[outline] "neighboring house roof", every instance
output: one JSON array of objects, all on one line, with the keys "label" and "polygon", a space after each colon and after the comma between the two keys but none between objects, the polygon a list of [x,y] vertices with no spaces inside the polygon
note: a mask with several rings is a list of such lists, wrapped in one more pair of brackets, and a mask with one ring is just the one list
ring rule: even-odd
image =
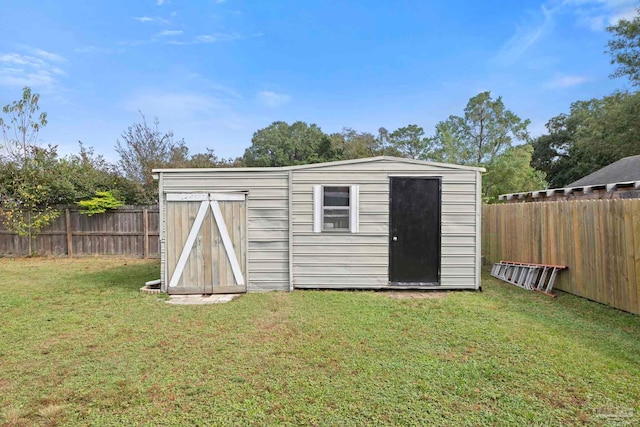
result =
[{"label": "neighboring house roof", "polygon": [[567,196],[575,191],[580,191],[588,193],[594,190],[598,190],[615,191],[620,188],[632,188],[636,190],[640,190],[640,155],[635,155],[621,159],[605,167],[570,184],[563,188],[559,188],[499,195],[499,200],[524,199],[530,197],[535,199],[544,196],[548,197],[562,193]]},{"label": "neighboring house roof", "polygon": [[625,157],[576,181],[566,186],[568,187],[575,187],[599,185],[635,181],[640,181],[640,155]]},{"label": "neighboring house roof", "polygon": [[362,163],[384,161],[395,161],[410,164],[431,165],[445,168],[463,170],[470,170],[482,172],[487,171],[482,167],[478,167],[448,164],[388,156],[379,156],[377,157],[363,158],[357,159],[300,165],[279,167],[244,167],[222,168],[199,168],[177,169],[153,169],[152,173],[163,172],[176,172],[195,171],[200,172],[210,170],[214,170],[218,172],[245,171],[254,171],[279,170],[283,171],[301,169],[308,169]]}]

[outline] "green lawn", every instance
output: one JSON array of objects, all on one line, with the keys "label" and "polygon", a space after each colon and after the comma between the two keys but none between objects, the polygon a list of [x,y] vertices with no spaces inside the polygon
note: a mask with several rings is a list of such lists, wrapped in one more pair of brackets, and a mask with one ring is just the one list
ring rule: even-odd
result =
[{"label": "green lawn", "polygon": [[362,292],[297,291],[292,293],[248,294],[228,304],[201,306],[165,305],[163,296],[139,294],[141,283],[158,277],[158,262],[115,259],[0,259],[0,425],[274,425],[430,425],[631,425],[640,422],[640,318],[562,293],[556,300],[487,278],[483,282],[484,292],[453,292],[440,299],[392,299],[386,293]]}]

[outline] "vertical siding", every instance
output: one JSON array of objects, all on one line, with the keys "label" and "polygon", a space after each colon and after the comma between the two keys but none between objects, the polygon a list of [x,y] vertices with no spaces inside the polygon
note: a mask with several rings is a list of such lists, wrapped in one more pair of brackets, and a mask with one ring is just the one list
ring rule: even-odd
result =
[{"label": "vertical siding", "polygon": [[[441,288],[476,288],[479,284],[479,255],[478,251],[480,219],[479,186],[480,173],[473,170],[462,170],[427,164],[422,165],[384,159],[375,161],[293,170],[292,179],[293,262],[292,273],[295,287],[355,288],[382,287],[388,286],[389,176],[433,175],[442,177],[442,201]],[[313,233],[313,184],[338,185],[360,185],[360,230],[358,234]]]},{"label": "vertical siding", "polygon": [[[289,196],[287,171],[244,171],[240,170],[210,171],[180,171],[160,173],[162,193],[185,193],[227,191],[247,191],[248,238],[248,291],[289,290]],[[171,225],[163,222],[161,236],[163,263],[166,259],[166,227]],[[165,268],[163,264],[163,287],[166,286]],[[161,210],[166,209],[166,204],[162,203]],[[163,210],[163,218],[167,217]]]}]

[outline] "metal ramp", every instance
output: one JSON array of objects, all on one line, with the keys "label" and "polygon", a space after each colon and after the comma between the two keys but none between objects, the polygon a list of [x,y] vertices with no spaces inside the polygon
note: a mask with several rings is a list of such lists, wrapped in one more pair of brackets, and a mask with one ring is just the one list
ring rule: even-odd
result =
[{"label": "metal ramp", "polygon": [[527,263],[507,261],[502,261],[494,264],[490,275],[499,279],[527,290],[532,290],[544,293],[556,297],[551,292],[558,273],[562,270],[567,269],[567,266]]}]

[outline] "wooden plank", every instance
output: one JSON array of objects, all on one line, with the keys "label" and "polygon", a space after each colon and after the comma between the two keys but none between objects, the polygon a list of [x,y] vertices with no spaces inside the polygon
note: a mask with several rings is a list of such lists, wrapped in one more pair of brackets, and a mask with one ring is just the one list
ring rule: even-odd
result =
[{"label": "wooden plank", "polygon": [[144,208],[143,213],[143,228],[144,232],[143,251],[143,257],[146,259],[150,258],[149,257],[149,223],[148,210]]},{"label": "wooden plank", "polygon": [[601,285],[594,288],[598,290],[599,300],[605,304],[611,304],[610,297],[607,266],[609,255],[609,249],[606,244],[606,238],[607,234],[606,229],[607,224],[606,211],[606,200],[595,201],[596,215],[594,219],[598,225],[597,229],[598,233],[597,240],[596,239],[595,253],[600,254],[596,261],[598,268],[598,279],[595,283]]},{"label": "wooden plank", "polygon": [[222,282],[221,274],[220,259],[221,247],[219,233],[212,213],[211,216],[211,237],[212,241],[211,250],[211,259],[213,280],[213,284],[214,292],[218,290],[222,286],[227,284]]},{"label": "wooden plank", "polygon": [[632,200],[628,201],[632,204],[633,218],[632,222],[633,222],[634,249],[635,267],[636,276],[635,279],[635,284],[637,307],[635,313],[640,314],[640,200]]},{"label": "wooden plank", "polygon": [[210,204],[211,205],[217,226],[220,233],[220,237],[223,243],[227,257],[231,265],[236,284],[244,286],[245,283],[241,268],[231,241],[219,203],[216,201],[211,201]]},{"label": "wooden plank", "polygon": [[622,250],[620,258],[620,267],[623,272],[623,279],[621,283],[623,287],[623,291],[626,296],[625,300],[626,310],[632,312],[636,304],[637,296],[632,283],[635,278],[635,264],[633,258],[633,229],[631,205],[623,200],[618,200],[620,207],[620,218],[622,225],[621,229],[623,233],[620,240]]},{"label": "wooden plank", "polygon": [[[220,282],[220,286],[226,286],[233,285],[235,282],[231,269],[230,262],[226,254],[226,252],[221,236],[221,232],[214,219],[214,226],[217,230],[218,246],[217,244],[218,253],[217,251],[219,274]],[[222,206],[227,206],[224,202]]]},{"label": "wooden plank", "polygon": [[209,193],[166,193],[166,202],[177,201],[209,201]]},{"label": "wooden plank", "polygon": [[210,200],[221,201],[241,201],[245,199],[245,193],[229,192],[230,193],[222,192],[218,192],[214,193],[166,193],[166,201],[206,201]]},{"label": "wooden plank", "polygon": [[213,246],[212,230],[213,226],[213,216],[209,209],[203,223],[202,230],[200,231],[201,243],[201,254],[200,258],[202,264],[200,268],[200,275],[199,280],[202,281],[204,292],[206,294],[212,294],[214,291],[214,274],[212,258]]},{"label": "wooden plank", "polygon": [[575,289],[578,294],[583,294],[584,290],[583,277],[582,275],[583,271],[581,263],[580,227],[583,202],[579,202],[572,205],[571,218],[572,233],[571,237],[572,255],[572,274],[575,285]]},{"label": "wooden plank", "polygon": [[67,256],[71,258],[72,256],[73,258],[73,234],[71,226],[71,218],[70,211],[67,207],[65,210],[66,238],[67,248]]},{"label": "wooden plank", "polygon": [[243,193],[210,193],[209,196],[209,200],[214,201],[244,201],[246,197],[247,196]]},{"label": "wooden plank", "polygon": [[[595,290],[595,284],[599,282],[600,278],[597,271],[593,271],[598,269],[598,258],[596,254],[598,231],[598,224],[596,220],[597,210],[596,212],[597,202],[594,201],[587,204],[587,216],[588,220],[583,227],[584,230],[588,239],[588,245],[586,251],[588,262],[586,272],[591,273],[588,275],[589,282],[585,294],[590,298],[596,300],[597,294]],[[586,226],[586,224],[590,224],[590,226]]]},{"label": "wooden plank", "polygon": [[606,303],[613,306],[615,302],[614,283],[616,279],[614,276],[613,266],[615,261],[615,247],[611,239],[613,232],[611,209],[611,200],[601,200],[602,207],[601,216],[603,225],[602,232],[602,243],[604,247],[604,253],[605,255],[602,260],[602,268],[605,273],[602,284],[605,284],[606,298]]},{"label": "wooden plank", "polygon": [[200,205],[200,206],[193,224],[190,230],[184,246],[182,249],[180,257],[178,260],[175,271],[169,283],[169,287],[176,287],[187,262],[189,255],[192,249],[206,213],[208,204],[205,200]]},{"label": "wooden plank", "polygon": [[628,290],[628,270],[626,267],[626,240],[625,236],[626,234],[623,204],[624,200],[615,199],[611,201],[615,209],[615,219],[614,217],[615,226],[614,231],[616,235],[612,237],[615,239],[616,253],[616,257],[615,268],[617,272],[615,275],[617,279],[615,292],[616,302],[615,306],[620,307],[622,310],[629,311],[629,306],[630,300]]},{"label": "wooden plank", "polygon": [[175,270],[175,266],[177,262],[176,248],[177,244],[176,231],[175,203],[165,203],[166,217],[166,227],[165,232],[166,244],[165,248],[166,258],[166,273],[165,284],[171,278]]},{"label": "wooden plank", "polygon": [[199,231],[196,239],[195,264],[193,274],[195,284],[202,289],[202,293],[205,293],[206,286],[209,281],[205,277],[205,264],[209,264],[205,260],[204,256],[206,251],[204,242],[205,228],[210,221],[207,221],[207,216],[211,217],[208,210],[203,221],[203,223]]},{"label": "wooden plank", "polygon": [[[195,288],[202,292],[202,284],[198,282],[198,272],[199,260],[201,257],[201,230],[202,224],[200,228],[197,232],[195,242],[191,250],[185,270],[186,275],[183,273],[184,286],[188,286],[190,288]],[[189,202],[189,221],[195,223],[195,218],[197,218],[197,214],[200,206],[196,203]],[[205,211],[205,216],[202,221],[203,225],[208,211]]]}]

